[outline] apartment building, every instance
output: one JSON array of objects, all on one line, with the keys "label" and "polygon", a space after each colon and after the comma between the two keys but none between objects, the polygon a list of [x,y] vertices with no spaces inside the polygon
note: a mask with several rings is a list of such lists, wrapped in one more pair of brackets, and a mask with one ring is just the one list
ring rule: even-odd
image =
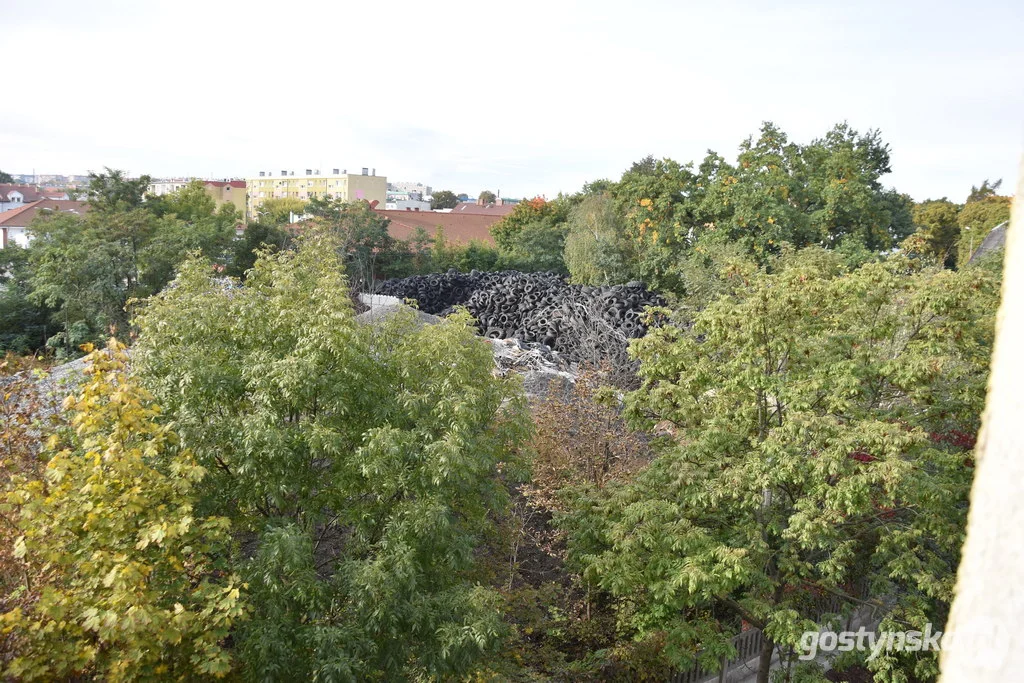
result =
[{"label": "apartment building", "polygon": [[225,180],[223,181],[204,181],[204,187],[206,191],[214,200],[218,211],[224,203],[231,203],[243,216],[247,215],[246,198],[246,180]]},{"label": "apartment building", "polygon": [[[218,210],[224,203],[231,203],[243,216],[247,215],[246,206],[246,184],[244,180],[200,180],[203,184],[205,192],[213,199]],[[198,178],[176,178],[174,179],[157,179],[150,183],[146,193],[157,196],[162,196],[181,191]]]},{"label": "apartment building", "polygon": [[177,192],[185,188],[191,182],[196,178],[187,177],[186,178],[157,179],[148,184],[147,193],[157,196],[161,196]]},{"label": "apartment building", "polygon": [[346,201],[364,200],[381,206],[385,204],[387,192],[387,180],[385,176],[377,176],[374,169],[362,168],[360,174],[353,174],[335,167],[330,174],[321,174],[319,169],[307,169],[300,174],[283,170],[279,173],[261,170],[257,176],[246,179],[248,202],[248,218],[255,219],[263,202],[271,198],[293,198],[301,200],[308,200],[314,197],[327,198],[337,198]]}]

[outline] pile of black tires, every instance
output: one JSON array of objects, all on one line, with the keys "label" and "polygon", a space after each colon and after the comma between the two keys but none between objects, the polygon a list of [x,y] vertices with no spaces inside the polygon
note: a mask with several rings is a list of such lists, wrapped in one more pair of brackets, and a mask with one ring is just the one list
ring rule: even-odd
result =
[{"label": "pile of black tires", "polygon": [[630,339],[646,334],[643,312],[646,306],[664,306],[664,300],[640,283],[595,287],[568,284],[563,276],[553,273],[525,273],[514,271],[460,273],[452,269],[446,273],[423,275],[385,281],[377,290],[381,294],[415,300],[421,311],[443,316],[451,313],[456,306],[465,306],[477,321],[481,334],[490,338],[515,338],[525,342],[542,343],[577,360],[584,360],[601,345],[622,346]]}]

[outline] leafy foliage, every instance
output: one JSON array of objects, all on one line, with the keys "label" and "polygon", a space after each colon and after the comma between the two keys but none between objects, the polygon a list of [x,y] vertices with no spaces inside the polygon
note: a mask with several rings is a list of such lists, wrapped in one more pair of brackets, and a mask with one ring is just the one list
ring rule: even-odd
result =
[{"label": "leafy foliage", "polygon": [[261,224],[276,228],[280,228],[290,223],[292,215],[300,216],[306,213],[308,203],[298,198],[283,197],[279,198],[267,198],[262,201],[256,214],[257,221]]},{"label": "leafy foliage", "polygon": [[27,250],[12,242],[0,252],[0,351],[14,351],[18,353],[31,353],[44,347],[49,336],[51,311],[44,306],[30,300],[31,288],[31,270]]},{"label": "leafy foliage", "polygon": [[490,348],[474,335],[465,316],[418,330],[410,317],[400,316],[379,327],[357,326],[349,301],[337,239],[311,229],[293,251],[261,255],[243,287],[218,285],[200,260],[186,262],[175,285],[154,298],[140,315],[136,362],[148,385],[167,407],[184,442],[211,471],[201,493],[211,511],[228,516],[247,539],[239,565],[251,588],[255,614],[237,636],[241,657],[253,677],[328,678],[348,680],[396,680],[422,675],[449,677],[463,673],[498,644],[503,630],[493,595],[470,580],[475,542],[491,525],[490,512],[504,507],[506,496],[497,472],[514,464],[513,450],[525,435],[526,421],[512,383],[492,377]]},{"label": "leafy foliage", "polygon": [[292,240],[292,234],[282,229],[274,227],[266,223],[248,223],[241,238],[233,242],[232,249],[232,254],[227,274],[236,277],[242,278],[255,264],[258,252],[265,249],[274,249],[278,250],[288,248]]},{"label": "leafy foliage", "polygon": [[945,198],[937,200],[927,200],[916,205],[913,210],[913,221],[918,228],[918,232],[925,245],[925,252],[942,263],[953,265],[957,260],[957,246],[960,236],[959,213],[961,207]]},{"label": "leafy foliage", "polygon": [[[718,298],[695,317],[692,328],[666,325],[634,343],[644,385],[627,399],[633,420],[663,435],[660,456],[632,483],[577,502],[577,512],[566,520],[573,558],[588,579],[616,598],[621,628],[639,638],[664,639],[664,655],[677,664],[697,658],[712,666],[744,621],[764,629],[769,638],[761,663],[764,676],[774,644],[795,645],[802,631],[813,626],[823,596],[838,596],[849,609],[867,596],[856,587],[862,578],[871,580],[871,595],[893,596],[892,618],[916,628],[945,621],[963,536],[971,471],[970,454],[983,403],[998,287],[993,276],[977,268],[957,273],[924,268],[909,258],[897,257],[847,273],[836,256],[816,249],[783,256],[771,273],[736,273],[732,294]],[[934,674],[936,663],[931,653],[894,667],[920,677]],[[893,660],[879,660],[878,667],[893,667]]]},{"label": "leafy foliage", "polygon": [[106,167],[104,173],[89,172],[89,184],[87,190],[88,201],[94,209],[105,212],[126,211],[138,208],[142,205],[146,191],[152,179],[147,174],[134,179],[127,178],[123,171]]},{"label": "leafy foliage", "polygon": [[1002,178],[990,184],[989,180],[985,179],[979,188],[973,185],[966,201],[967,204],[985,200],[994,197],[998,196],[997,193],[1002,184]]},{"label": "leafy foliage", "polygon": [[493,246],[480,241],[472,240],[466,244],[459,245],[448,242],[442,229],[438,229],[434,237],[429,263],[424,264],[427,268],[418,272],[444,272],[452,268],[462,272],[469,272],[473,270],[490,271],[497,269],[500,257],[498,252]]},{"label": "leafy foliage", "polygon": [[[1012,201],[1010,197],[994,195],[994,188],[990,193],[974,188],[971,196],[980,195],[978,199],[968,201],[958,215],[958,223],[960,230],[959,244],[957,246],[957,266],[964,267],[973,254],[975,248],[981,244],[991,229],[1004,222],[1009,221]],[[986,181],[983,185],[983,190],[988,190]]]},{"label": "leafy foliage", "polygon": [[[3,384],[3,391],[0,395],[0,468],[4,496],[10,489],[13,479],[19,478],[23,481],[35,481],[41,478],[45,463],[40,435],[52,433],[64,427],[65,421],[53,399],[38,381],[45,374],[42,361],[33,356],[21,357],[9,353],[0,364],[0,380]],[[20,534],[16,518],[0,502],[0,615],[19,607],[24,608],[38,600],[38,576],[32,573],[22,560],[15,556],[15,547]],[[16,653],[20,633],[0,633],[0,671],[4,670]]]},{"label": "leafy foliage", "polygon": [[128,304],[132,299],[146,297],[162,289],[172,279],[176,265],[191,251],[198,251],[224,262],[239,216],[229,204],[214,212],[215,204],[196,183],[155,203],[142,205],[138,182],[122,180],[119,171],[93,178],[91,201],[95,207],[85,215],[44,211],[30,227],[33,238],[29,248],[29,301],[53,309],[53,318],[64,330],[49,343],[60,348],[64,355],[72,354],[78,343],[101,338],[112,329],[126,330],[129,322]]},{"label": "leafy foliage", "polygon": [[629,266],[631,259],[630,246],[625,238],[623,228],[612,198],[606,194],[586,196],[580,204],[571,210],[567,221],[568,231],[565,243],[564,259],[573,283],[593,285],[616,284],[630,280]]},{"label": "leafy foliage", "polygon": [[227,519],[196,514],[194,490],[205,473],[188,452],[177,447],[175,434],[156,420],[159,410],[152,405],[151,397],[127,376],[125,348],[112,339],[105,350],[90,354],[89,379],[79,395],[66,401],[74,433],[50,435],[46,443],[44,477],[14,476],[6,494],[5,513],[15,516],[21,535],[14,544],[14,555],[26,564],[37,581],[38,598],[27,605],[15,606],[0,617],[5,634],[17,633],[17,653],[4,673],[22,680],[53,680],[88,674],[111,681],[225,675],[232,663],[223,642],[244,611],[238,579],[225,575],[223,563],[229,542]]},{"label": "leafy foliage", "polygon": [[315,225],[330,232],[338,242],[339,253],[343,255],[346,267],[353,277],[358,291],[364,291],[373,280],[378,268],[397,258],[396,241],[389,233],[387,227],[390,221],[373,210],[367,202],[360,200],[348,203],[338,199],[314,199],[309,203],[308,212],[314,217],[304,225],[304,230],[315,229]]},{"label": "leafy foliage", "polygon": [[551,201],[539,197],[518,203],[509,214],[491,228],[491,233],[495,240],[500,254],[499,268],[520,270],[525,272],[550,271],[566,273],[563,254],[567,230],[565,224],[568,213],[568,203],[562,199]]},{"label": "leafy foliage", "polygon": [[460,200],[452,191],[445,190],[433,192],[432,196],[431,209],[453,209],[458,204]]}]

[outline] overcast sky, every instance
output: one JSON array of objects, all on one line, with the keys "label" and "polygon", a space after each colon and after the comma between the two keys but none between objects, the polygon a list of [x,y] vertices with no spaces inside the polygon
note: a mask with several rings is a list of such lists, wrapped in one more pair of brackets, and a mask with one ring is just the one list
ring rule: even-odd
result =
[{"label": "overcast sky", "polygon": [[733,160],[739,143],[770,119],[798,142],[808,142],[844,119],[859,131],[877,127],[891,147],[893,172],[884,181],[917,198],[945,196],[962,202],[972,184],[1002,177],[1006,191],[1014,188],[1024,141],[1024,1],[984,2],[684,2],[387,2],[223,1],[26,3],[0,0],[0,32],[6,84],[0,89],[0,169],[17,173],[80,173],[108,166],[156,176],[246,177],[262,170],[375,167],[379,175],[474,194],[485,188],[513,197],[576,191],[588,180],[613,177],[646,154],[698,162],[710,148]]}]

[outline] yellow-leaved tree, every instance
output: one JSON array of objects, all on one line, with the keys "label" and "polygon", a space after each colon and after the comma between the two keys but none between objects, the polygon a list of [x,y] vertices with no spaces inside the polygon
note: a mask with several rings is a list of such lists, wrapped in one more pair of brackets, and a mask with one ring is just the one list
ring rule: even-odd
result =
[{"label": "yellow-leaved tree", "polygon": [[232,625],[246,614],[239,581],[225,570],[230,540],[227,519],[201,516],[193,510],[193,487],[205,474],[189,452],[178,447],[176,433],[156,420],[160,409],[128,373],[125,348],[113,338],[104,350],[91,350],[86,379],[78,395],[65,400],[72,429],[44,436],[47,463],[42,477],[14,476],[6,487],[3,514],[19,527],[14,553],[25,565],[22,591],[39,596],[2,614],[0,624],[15,650],[3,674],[19,680],[53,680],[86,677],[112,681],[220,677],[231,671],[232,661],[224,644]]}]

